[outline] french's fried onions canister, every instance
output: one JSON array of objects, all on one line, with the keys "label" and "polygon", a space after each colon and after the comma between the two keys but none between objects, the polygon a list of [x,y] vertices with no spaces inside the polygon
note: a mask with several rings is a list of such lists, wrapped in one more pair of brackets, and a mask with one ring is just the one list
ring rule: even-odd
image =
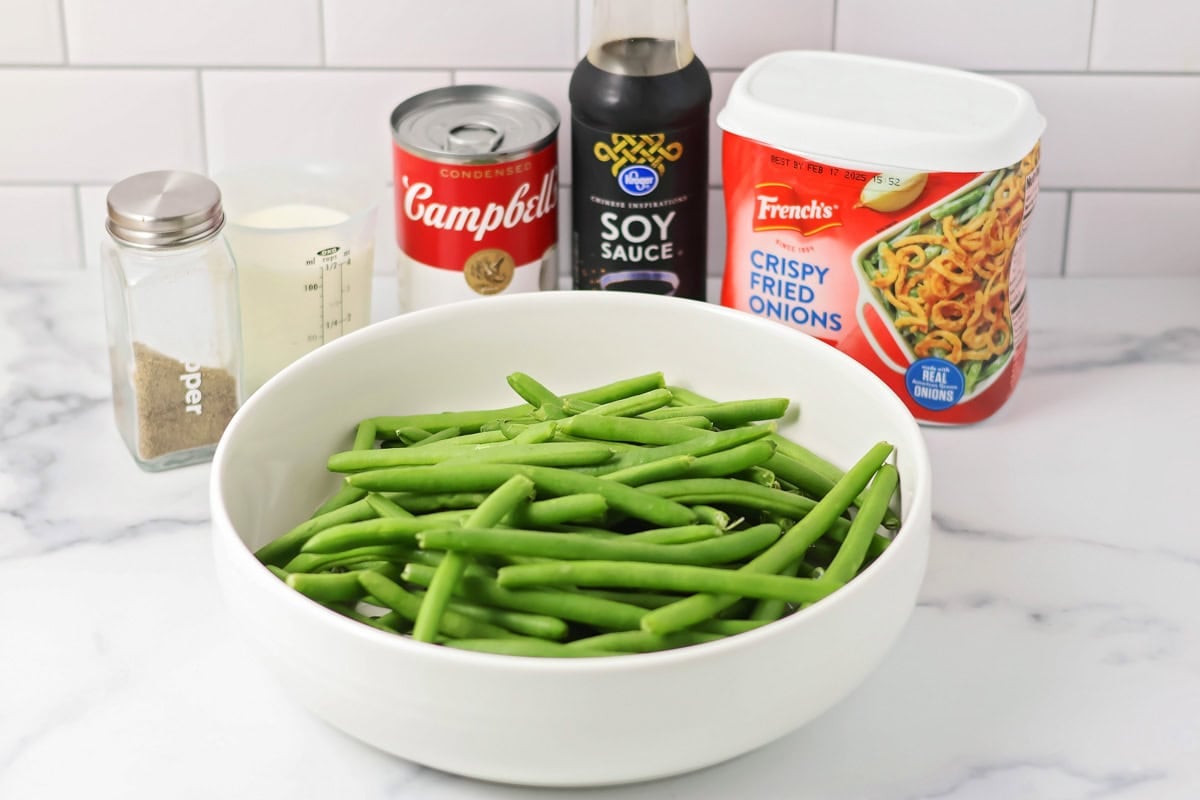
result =
[{"label": "french's fried onions canister", "polygon": [[919,422],[954,425],[982,421],[1002,407],[1014,390],[1023,365],[1027,327],[1025,287],[1025,235],[1038,192],[1039,139],[1045,124],[1028,93],[1011,83],[963,71],[847,54],[795,51],[765,56],[741,73],[717,122],[723,130],[723,171],[728,241],[721,303],[817,336],[869,367],[903,399]]}]

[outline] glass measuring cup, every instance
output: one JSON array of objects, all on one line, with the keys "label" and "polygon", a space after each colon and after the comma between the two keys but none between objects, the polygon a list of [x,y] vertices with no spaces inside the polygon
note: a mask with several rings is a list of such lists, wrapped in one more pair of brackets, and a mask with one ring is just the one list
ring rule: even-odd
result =
[{"label": "glass measuring cup", "polygon": [[349,170],[331,165],[269,165],[231,172],[216,178],[224,198],[227,221],[226,233],[238,267],[242,322],[244,383],[246,394],[253,392],[283,367],[319,346],[365,325],[370,321],[371,295],[378,193],[374,182]]}]

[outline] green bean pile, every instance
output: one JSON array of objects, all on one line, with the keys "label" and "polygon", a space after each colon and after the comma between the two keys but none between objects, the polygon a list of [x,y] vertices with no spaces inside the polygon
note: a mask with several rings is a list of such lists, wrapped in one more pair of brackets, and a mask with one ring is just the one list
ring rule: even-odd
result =
[{"label": "green bean pile", "polygon": [[845,472],[776,432],[774,423],[790,406],[785,397],[716,402],[671,385],[655,372],[560,397],[525,373],[512,373],[507,382],[524,402],[509,408],[367,418],[358,425],[351,449],[328,457],[327,469],[345,475],[343,486],[307,520],[256,551],[258,559],[293,589],[341,614],[388,632],[457,648],[523,656],[588,657],[655,651],[703,643],[759,627],[823,598],[849,581],[883,551],[899,521],[890,507],[899,482],[888,442],[875,445]]}]

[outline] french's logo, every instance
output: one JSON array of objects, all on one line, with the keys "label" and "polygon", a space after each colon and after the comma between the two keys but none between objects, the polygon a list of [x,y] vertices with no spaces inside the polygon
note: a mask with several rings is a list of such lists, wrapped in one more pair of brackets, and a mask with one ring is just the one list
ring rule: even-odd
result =
[{"label": "french's logo", "polygon": [[838,206],[812,198],[804,202],[791,185],[780,183],[763,183],[755,186],[755,210],[753,220],[753,231],[793,230],[807,236],[842,224],[838,214]]}]

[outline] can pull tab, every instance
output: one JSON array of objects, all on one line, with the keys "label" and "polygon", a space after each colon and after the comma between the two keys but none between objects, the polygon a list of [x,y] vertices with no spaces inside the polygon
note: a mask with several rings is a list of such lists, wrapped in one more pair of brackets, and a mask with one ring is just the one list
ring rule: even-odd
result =
[{"label": "can pull tab", "polygon": [[481,154],[494,152],[501,146],[505,133],[487,122],[467,122],[449,129],[445,146],[447,152],[466,154]]}]

